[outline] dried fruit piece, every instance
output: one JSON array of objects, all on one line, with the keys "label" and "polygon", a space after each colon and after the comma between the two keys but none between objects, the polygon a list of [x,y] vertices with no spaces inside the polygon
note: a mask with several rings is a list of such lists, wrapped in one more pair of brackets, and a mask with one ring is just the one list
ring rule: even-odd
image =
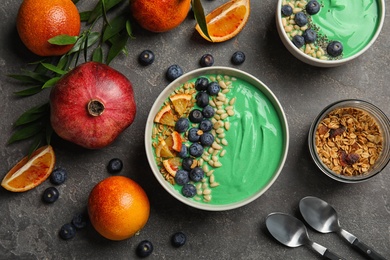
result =
[{"label": "dried fruit piece", "polygon": [[154,121],[162,124],[174,127],[176,122],[175,117],[170,106],[171,105],[165,105],[157,114]]},{"label": "dried fruit piece", "polygon": [[192,96],[189,94],[176,94],[172,96],[171,95],[170,99],[173,105],[174,109],[179,116],[181,116],[185,112],[187,108],[191,103]]},{"label": "dried fruit piece", "polygon": [[166,158],[170,158],[175,156],[174,152],[172,152],[167,143],[163,140],[161,140],[156,148],[156,156],[159,157]]},{"label": "dried fruit piece", "polygon": [[163,165],[164,167],[171,176],[175,177],[177,171],[178,171],[180,164],[180,158],[176,157],[175,157],[163,161]]},{"label": "dried fruit piece", "polygon": [[335,129],[331,129],[329,134],[329,138],[334,138],[336,136],[340,136],[345,132],[346,128],[344,126],[340,126],[342,127]]}]

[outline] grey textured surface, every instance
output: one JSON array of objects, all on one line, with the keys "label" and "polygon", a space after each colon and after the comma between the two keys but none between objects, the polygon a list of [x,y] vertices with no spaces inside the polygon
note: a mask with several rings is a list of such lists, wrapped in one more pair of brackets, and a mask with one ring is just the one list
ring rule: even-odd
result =
[{"label": "grey textured surface", "polygon": [[[316,253],[305,247],[291,249],[281,245],[269,235],[264,223],[266,216],[275,211],[290,213],[300,218],[298,203],[301,198],[308,195],[317,196],[331,203],[337,210],[343,227],[390,259],[390,166],[379,175],[365,183],[355,184],[340,184],[322,174],[311,160],[307,146],[307,135],[310,124],[317,114],[330,103],[344,98],[360,98],[374,103],[389,116],[390,112],[389,79],[390,20],[386,19],[381,34],[373,46],[357,60],[339,68],[323,69],[308,66],[294,58],[282,44],[277,35],[274,16],[276,0],[252,0],[251,15],[246,27],[237,37],[224,43],[210,44],[201,39],[194,30],[194,20],[190,17],[179,27],[167,33],[153,34],[134,27],[136,38],[128,43],[129,55],[117,58],[111,65],[126,75],[133,82],[138,110],[135,122],[109,147],[95,151],[84,150],[66,142],[56,141],[54,145],[57,157],[57,165],[68,169],[69,177],[65,184],[59,186],[60,199],[52,205],[42,204],[41,197],[43,190],[51,185],[48,181],[27,193],[15,194],[0,188],[0,259],[135,259],[135,246],[142,240],[150,239],[156,248],[148,259],[322,259]],[[186,71],[198,68],[198,61],[203,54],[212,53],[215,59],[215,65],[231,66],[230,57],[237,49],[246,52],[247,60],[243,65],[236,67],[257,77],[273,91],[285,109],[290,129],[290,149],[284,169],[274,185],[262,196],[248,205],[238,209],[224,212],[205,212],[190,208],[172,198],[158,183],[152,174],[146,159],[143,136],[147,115],[155,99],[168,83],[163,75],[170,64],[177,63]],[[109,175],[104,167],[112,157],[120,157],[124,162],[124,169],[121,174],[131,177],[142,185],[150,198],[151,214],[148,223],[138,236],[119,242],[109,241],[99,236],[91,227],[78,233],[74,239],[65,242],[58,237],[59,228],[76,214],[85,208],[89,192],[96,183]],[[27,99],[16,99],[12,93],[21,87],[6,75],[20,72],[28,63],[40,59],[28,52],[19,40],[15,27],[15,19],[21,0],[3,0],[0,9],[0,90],[2,94],[0,105],[1,116],[0,135],[1,157],[0,172],[2,176],[27,153],[28,142],[6,145],[12,130],[12,124],[21,113],[34,105],[47,101],[48,91]],[[315,241],[329,248],[347,259],[365,259],[335,234],[319,234],[309,228],[309,236]],[[144,48],[153,50],[157,59],[150,67],[141,67],[137,62],[137,56]],[[187,234],[188,242],[184,247],[176,249],[169,245],[170,235],[180,230]],[[224,1],[203,1],[205,10],[209,12]],[[96,1],[80,1],[79,10],[88,10]]]}]

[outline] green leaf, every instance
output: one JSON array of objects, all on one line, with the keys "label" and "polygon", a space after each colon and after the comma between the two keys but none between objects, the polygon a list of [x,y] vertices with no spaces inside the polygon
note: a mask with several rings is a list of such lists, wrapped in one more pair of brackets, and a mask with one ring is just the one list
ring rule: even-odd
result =
[{"label": "green leaf", "polygon": [[46,82],[45,83],[42,87],[42,89],[48,88],[53,86],[62,78],[60,77],[56,77],[52,78]]},{"label": "green leaf", "polygon": [[36,94],[42,91],[42,87],[40,86],[32,86],[34,87],[27,88],[27,89],[15,92],[14,91],[14,95],[22,97],[31,96]]},{"label": "green leaf", "polygon": [[111,41],[113,42],[113,44],[110,48],[108,53],[107,58],[106,64],[109,65],[112,60],[119,55],[120,52],[125,51],[125,47],[127,43],[129,37],[126,32],[121,35],[118,35],[118,36],[115,41]]},{"label": "green leaf", "polygon": [[98,47],[93,51],[92,56],[92,61],[99,62],[103,63],[103,51],[101,47],[100,46]]},{"label": "green leaf", "polygon": [[80,19],[83,23],[84,22],[88,21],[91,15],[92,11],[84,11],[86,12],[82,12],[78,13],[80,14]]},{"label": "green leaf", "polygon": [[57,64],[57,68],[62,70],[66,70],[68,64],[69,58],[70,57],[66,55],[62,55]]},{"label": "green leaf", "polygon": [[55,45],[66,45],[75,44],[78,38],[78,36],[72,36],[65,34],[61,35],[60,35],[50,38],[48,41],[49,43]]},{"label": "green leaf", "polygon": [[37,106],[30,109],[25,112],[15,121],[14,126],[16,127],[33,122],[47,115],[48,115],[49,107],[49,103],[45,103],[44,105]]},{"label": "green leaf", "polygon": [[134,39],[135,37],[133,36],[131,23],[130,20],[127,20],[126,23],[126,28],[127,34],[128,34],[130,38]]},{"label": "green leaf", "polygon": [[211,41],[212,41],[211,37],[209,35],[206,20],[203,7],[200,0],[192,0],[192,9],[194,13],[195,18],[205,36]]},{"label": "green leaf", "polygon": [[35,123],[31,123],[23,127],[16,130],[12,135],[8,141],[8,144],[14,143],[14,142],[27,139],[32,137],[37,134],[42,130],[42,126],[41,122],[33,122]]},{"label": "green leaf", "polygon": [[50,71],[54,72],[61,75],[64,75],[68,72],[60,69],[56,66],[49,63],[42,63],[43,66]]},{"label": "green leaf", "polygon": [[43,138],[42,139],[42,134],[39,134],[35,135],[34,139],[29,148],[28,156],[30,157],[34,151],[38,149],[42,144]]},{"label": "green leaf", "polygon": [[[102,0],[99,0],[95,7],[91,12],[90,16],[87,22],[87,24],[91,24],[92,23],[97,19],[103,15],[103,11]],[[122,2],[124,2],[127,0],[105,0],[104,7],[105,5],[105,11],[108,12],[109,10]]]},{"label": "green leaf", "polygon": [[[81,51],[83,49],[84,49],[86,37],[86,35],[82,35],[73,47],[68,53],[68,55]],[[90,32],[88,36],[88,42],[87,46],[89,47],[96,43],[99,40],[100,34],[99,32]]]},{"label": "green leaf", "polygon": [[125,28],[127,19],[124,15],[121,15],[116,17],[108,24],[106,26],[103,33],[103,40],[101,41],[105,42],[112,37],[118,34],[121,30]]},{"label": "green leaf", "polygon": [[26,70],[22,70],[22,74],[13,74],[7,75],[10,77],[23,82],[26,83],[43,83],[47,81],[50,77],[46,75],[39,73],[38,73],[31,71]]}]

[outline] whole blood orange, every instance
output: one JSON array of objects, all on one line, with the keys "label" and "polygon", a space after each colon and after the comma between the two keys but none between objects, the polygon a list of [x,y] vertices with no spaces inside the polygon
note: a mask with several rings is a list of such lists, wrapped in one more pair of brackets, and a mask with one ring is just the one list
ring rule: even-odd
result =
[{"label": "whole blood orange", "polygon": [[19,9],[17,17],[17,31],[22,41],[29,50],[38,55],[43,56],[54,56],[63,55],[71,49],[73,45],[53,45],[48,42],[49,39],[59,35],[79,36],[80,30],[80,16],[77,8],[71,0],[24,0]]},{"label": "whole blood orange", "polygon": [[98,183],[92,190],[89,196],[88,203],[88,212],[91,223],[97,232],[107,239],[114,240],[123,240],[131,237],[143,228],[147,222],[150,212],[150,206],[148,198],[145,192],[139,184],[129,178],[122,176],[113,176],[105,179]]},{"label": "whole blood orange", "polygon": [[156,1],[144,0],[130,0],[130,9],[133,16],[140,26],[150,31],[155,32],[164,32],[172,29],[176,27],[182,23],[186,17],[190,9],[191,0],[160,0]]}]

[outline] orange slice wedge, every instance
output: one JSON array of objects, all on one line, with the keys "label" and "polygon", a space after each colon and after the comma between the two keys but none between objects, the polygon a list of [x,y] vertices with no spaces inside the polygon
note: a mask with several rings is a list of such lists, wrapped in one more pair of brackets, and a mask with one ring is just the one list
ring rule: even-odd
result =
[{"label": "orange slice wedge", "polygon": [[[250,11],[250,0],[232,0],[218,7],[206,16],[206,21],[209,34],[212,42],[221,42],[226,41],[234,37],[243,29],[247,22],[249,17]],[[210,41],[210,39],[204,34],[200,28],[198,23],[195,28],[204,39]]]},{"label": "orange slice wedge", "polygon": [[171,95],[170,99],[172,103],[175,110],[180,117],[186,110],[191,101],[192,97],[192,95],[188,94],[176,94],[172,96]]},{"label": "orange slice wedge", "polygon": [[170,106],[171,105],[165,105],[156,115],[156,116],[154,120],[155,122],[170,126],[174,127],[175,125],[175,117]]},{"label": "orange slice wedge", "polygon": [[175,177],[177,171],[178,171],[180,163],[180,159],[179,157],[175,157],[163,161],[163,165],[164,167],[171,176]]},{"label": "orange slice wedge", "polygon": [[1,186],[10,191],[17,192],[23,192],[31,189],[37,186],[47,179],[50,175],[54,167],[55,163],[55,155],[52,147],[49,144],[48,146],[44,146],[35,151],[30,157],[28,156],[25,157],[16,164],[5,176],[2,181]]},{"label": "orange slice wedge", "polygon": [[156,155],[157,157],[168,158],[174,157],[175,155],[171,150],[168,145],[163,139],[162,141],[160,141],[156,148]]},{"label": "orange slice wedge", "polygon": [[182,139],[179,133],[175,131],[169,136],[168,136],[166,140],[165,141],[169,148],[173,149],[175,151],[180,152],[182,147]]}]

